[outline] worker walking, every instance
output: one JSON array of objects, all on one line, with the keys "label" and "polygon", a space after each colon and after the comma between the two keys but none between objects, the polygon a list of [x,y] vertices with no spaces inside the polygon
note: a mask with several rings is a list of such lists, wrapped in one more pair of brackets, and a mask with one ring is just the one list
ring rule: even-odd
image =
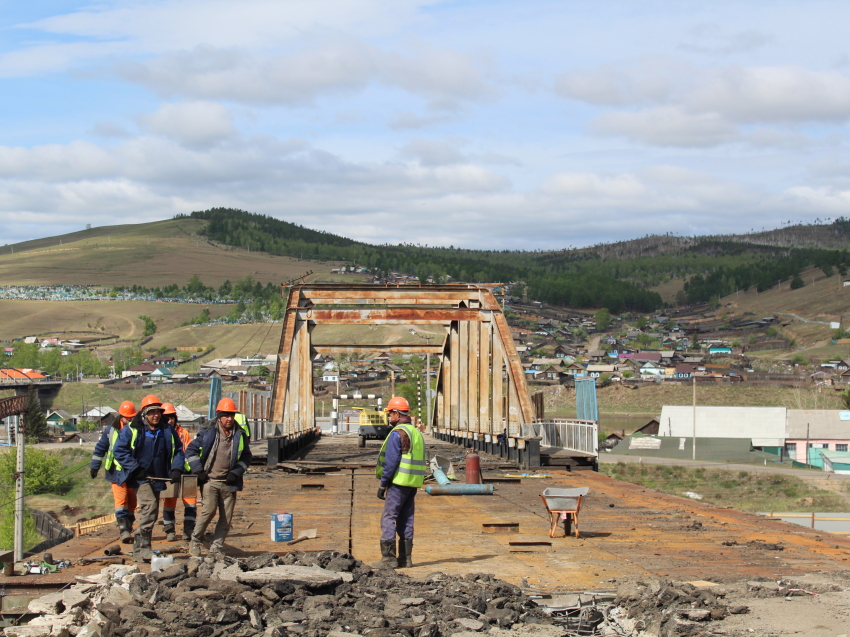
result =
[{"label": "worker walking", "polygon": [[[164,531],[166,535],[166,541],[171,542],[176,541],[176,520],[175,511],[177,504],[177,498],[163,498],[163,515]],[[174,429],[181,440],[185,451],[192,439],[190,433],[179,425],[175,406],[171,403],[163,403],[163,420]],[[196,498],[188,498],[182,497],[184,507],[183,540],[190,540],[196,521]]]},{"label": "worker walking", "polygon": [[[376,474],[380,481],[377,497],[385,501],[381,522],[382,533],[380,543],[382,559],[372,566],[380,568],[403,568],[412,566],[412,553],[414,530],[415,496],[419,487],[423,485],[426,468],[424,439],[418,429],[411,424],[409,403],[404,397],[393,397],[388,403],[385,411],[389,414],[389,423],[394,427],[383,443],[377,460]],[[396,535],[399,539],[398,548],[396,552]]]},{"label": "worker walking", "polygon": [[250,465],[252,457],[248,436],[242,427],[236,424],[237,407],[231,398],[222,398],[216,406],[216,416],[187,447],[186,459],[191,471],[198,476],[198,487],[202,489],[202,508],[189,546],[189,554],[195,556],[201,555],[202,538],[213,516],[218,512],[218,518],[209,552],[214,555],[221,553],[232,522],[237,492],[243,489],[243,475]]},{"label": "worker walking", "polygon": [[120,534],[120,541],[126,544],[133,543],[132,527],[135,520],[135,512],[137,505],[135,491],[127,486],[125,473],[122,467],[115,459],[113,449],[120,432],[132,419],[136,414],[136,409],[133,401],[123,401],[119,407],[117,420],[110,425],[106,426],[95,448],[90,465],[90,473],[92,480],[96,477],[102,465],[106,480],[112,483],[112,490],[116,520]]},{"label": "worker walking", "polygon": [[151,547],[151,536],[158,514],[160,492],[166,488],[169,476],[173,484],[181,479],[184,460],[183,444],[176,431],[162,420],[163,410],[161,401],[155,395],[149,395],[142,399],[141,408],[128,426],[121,430],[114,448],[115,459],[120,463],[126,475],[127,484],[135,490],[139,512],[139,523],[134,546],[134,562],[150,561],[153,555]]}]

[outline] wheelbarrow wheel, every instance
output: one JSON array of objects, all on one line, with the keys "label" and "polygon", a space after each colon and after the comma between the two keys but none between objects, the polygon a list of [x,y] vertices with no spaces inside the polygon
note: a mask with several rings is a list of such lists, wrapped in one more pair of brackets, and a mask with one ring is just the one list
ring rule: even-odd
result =
[{"label": "wheelbarrow wheel", "polygon": [[572,518],[572,514],[568,513],[564,521],[565,533],[565,537],[571,535]]}]

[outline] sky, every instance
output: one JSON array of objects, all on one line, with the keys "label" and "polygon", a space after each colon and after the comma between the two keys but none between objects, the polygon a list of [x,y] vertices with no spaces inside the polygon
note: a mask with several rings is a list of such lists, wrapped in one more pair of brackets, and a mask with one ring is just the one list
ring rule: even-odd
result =
[{"label": "sky", "polygon": [[708,2],[584,0],[466,1],[410,0],[147,0],[79,4],[56,0],[27,3],[0,0],[0,245],[98,226],[153,221],[218,206],[248,210],[372,243],[406,243],[498,249],[563,249],[657,234],[693,235],[739,233],[850,216],[850,38],[850,3],[834,1]]}]

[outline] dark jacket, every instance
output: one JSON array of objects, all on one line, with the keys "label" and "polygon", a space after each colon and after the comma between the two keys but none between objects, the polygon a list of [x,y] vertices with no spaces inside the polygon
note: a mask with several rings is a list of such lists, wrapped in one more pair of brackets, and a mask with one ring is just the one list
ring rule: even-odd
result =
[{"label": "dark jacket", "polygon": [[[141,454],[145,433],[149,426],[143,422],[141,414],[137,414],[128,426],[123,427],[113,449],[114,457],[122,467],[121,471],[116,473],[116,478],[120,480],[119,484],[126,481],[128,486],[135,489],[139,487],[139,482],[128,478],[139,466],[138,458]],[[153,476],[160,478],[170,478],[170,471],[174,469],[182,470],[185,462],[184,451],[182,441],[174,429],[169,425],[161,423],[160,428],[163,433],[164,452],[168,461],[170,468],[166,474]],[[167,484],[159,481],[153,481],[154,490],[158,491],[166,488]]]},{"label": "dark jacket", "polygon": [[[218,418],[212,420],[206,428],[202,429],[186,449],[185,458],[190,467],[191,472],[196,474],[201,471],[209,472],[216,454],[220,438],[219,433]],[[234,432],[231,447],[231,453],[230,470],[238,476],[237,484],[229,486],[231,491],[241,491],[243,487],[243,475],[250,465],[252,458],[248,437],[242,427],[234,422]]]}]

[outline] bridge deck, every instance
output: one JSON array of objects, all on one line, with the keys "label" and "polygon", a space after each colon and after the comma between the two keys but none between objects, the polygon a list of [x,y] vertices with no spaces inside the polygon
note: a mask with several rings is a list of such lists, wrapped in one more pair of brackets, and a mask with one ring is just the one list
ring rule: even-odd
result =
[{"label": "bridge deck", "polygon": [[[534,587],[567,590],[608,589],[627,579],[659,576],[680,580],[703,579],[710,575],[726,579],[795,577],[807,572],[847,570],[850,557],[850,539],[730,509],[718,508],[617,481],[592,471],[576,473],[552,472],[552,477],[495,484],[494,496],[430,496],[421,491],[417,497],[414,567],[406,572],[415,577],[438,571],[459,574],[484,571],[518,584],[524,579]],[[349,552],[368,563],[379,559],[379,519],[383,503],[375,497],[377,484],[372,467],[379,448],[375,441],[359,450],[356,436],[325,437],[304,456],[307,460],[340,464],[339,470],[320,475],[290,474],[278,469],[253,466],[237,504],[237,512],[227,549],[232,556],[247,556],[269,551],[334,549]],[[582,537],[548,537],[548,523],[539,494],[546,488],[589,487],[578,522]],[[7,595],[42,593],[71,581],[76,576],[99,571],[98,566],[75,567],[53,575],[4,578]],[[296,531],[317,527],[318,537],[290,547],[270,541],[269,515],[282,510],[293,513]],[[102,555],[103,548],[115,542],[117,535],[111,526],[98,533],[81,537],[51,549],[55,558]],[[448,456],[460,465],[461,449],[426,437],[429,453]],[[496,477],[508,470],[500,459],[481,456],[485,478]],[[519,524],[515,534],[487,534],[482,524]],[[160,530],[154,535],[154,548],[168,547]],[[761,543],[783,545],[783,552],[759,547]],[[544,542],[535,546],[516,542]]]}]

